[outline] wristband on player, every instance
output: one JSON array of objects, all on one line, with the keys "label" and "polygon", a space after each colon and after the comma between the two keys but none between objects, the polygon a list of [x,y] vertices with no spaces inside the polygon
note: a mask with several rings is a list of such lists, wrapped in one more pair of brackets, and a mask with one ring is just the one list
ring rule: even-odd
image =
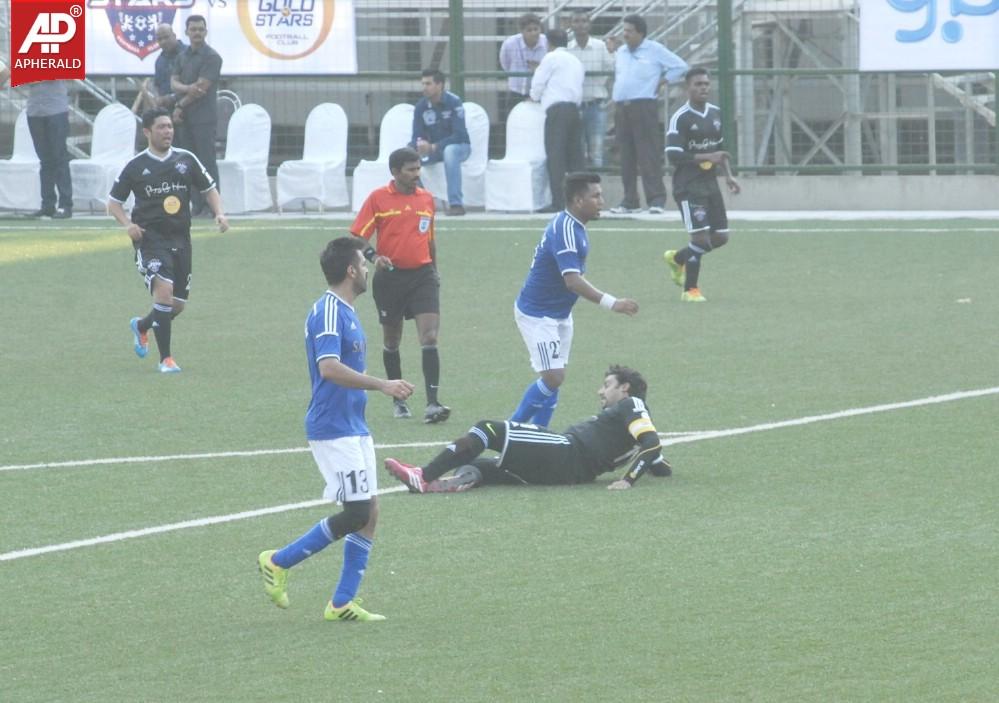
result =
[{"label": "wristband on player", "polygon": [[612,310],[614,305],[617,301],[617,298],[607,293],[604,293],[599,301],[599,305],[603,308],[608,310]]},{"label": "wristband on player", "polygon": [[366,260],[373,263],[376,256],[376,251],[373,247],[369,246],[363,251],[363,255]]}]

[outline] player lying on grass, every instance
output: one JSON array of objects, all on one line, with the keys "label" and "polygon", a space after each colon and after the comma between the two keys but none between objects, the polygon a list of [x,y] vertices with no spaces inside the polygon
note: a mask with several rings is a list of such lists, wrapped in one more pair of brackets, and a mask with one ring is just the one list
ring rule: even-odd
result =
[{"label": "player lying on grass", "polygon": [[[572,426],[560,434],[541,427],[509,421],[483,420],[475,424],[467,433],[450,444],[424,467],[412,466],[391,458],[385,460],[386,469],[415,493],[463,491],[484,484],[568,485],[591,482],[599,475],[629,463],[628,471],[619,479],[608,485],[609,489],[628,489],[646,472],[663,477],[671,475],[671,466],[661,452],[661,444],[645,403],[647,383],[638,371],[616,365],[609,368],[598,391],[602,410],[597,416]],[[486,448],[500,453],[499,459],[479,457]]]}]

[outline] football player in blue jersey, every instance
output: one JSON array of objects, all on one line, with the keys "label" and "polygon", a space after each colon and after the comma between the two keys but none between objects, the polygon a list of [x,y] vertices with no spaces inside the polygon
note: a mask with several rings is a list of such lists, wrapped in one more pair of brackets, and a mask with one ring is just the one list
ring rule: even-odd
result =
[{"label": "football player in blue jersey", "polygon": [[354,306],[355,299],[367,289],[368,264],[362,254],[366,242],[347,236],[330,241],[319,259],[329,287],[312,306],[305,323],[305,340],[313,395],[305,418],[306,432],[312,454],[326,482],[324,498],[344,504],[342,511],[320,521],[307,532],[281,549],[264,551],[257,558],[266,593],[279,608],[288,608],[287,579],[290,568],[344,537],[344,557],[340,579],[324,611],[326,621],[384,621],[384,616],[366,611],[355,597],[366,568],[378,515],[376,466],[373,441],[365,421],[366,390],[377,390],[395,399],[406,400],[415,387],[404,379],[384,380],[366,374],[366,339]]},{"label": "football player in blue jersey", "polygon": [[557,403],[559,388],[565,379],[565,367],[569,360],[573,331],[572,309],[579,296],[600,305],[603,309],[632,316],[638,312],[638,302],[628,298],[617,298],[596,288],[584,277],[589,246],[585,224],[599,217],[603,202],[600,176],[593,173],[571,173],[566,176],[564,182],[566,209],[556,214],[547,226],[540,242],[536,248],[530,270],[514,306],[515,320],[529,352],[533,369],[539,373],[539,378],[528,386],[518,407],[510,419],[517,422],[548,426]]}]

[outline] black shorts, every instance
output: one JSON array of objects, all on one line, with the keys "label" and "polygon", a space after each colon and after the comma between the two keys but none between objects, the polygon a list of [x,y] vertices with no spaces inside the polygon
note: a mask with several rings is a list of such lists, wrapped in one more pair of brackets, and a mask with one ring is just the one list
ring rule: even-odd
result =
[{"label": "black shorts", "polygon": [[439,283],[433,266],[429,264],[416,269],[395,269],[391,271],[382,269],[375,272],[372,284],[372,292],[379,316],[381,324],[394,323],[404,319],[412,319],[416,314],[432,313],[439,314]]},{"label": "black shorts", "polygon": [[192,252],[190,242],[174,240],[158,237],[150,237],[148,231],[135,250],[135,261],[138,272],[143,276],[147,288],[152,294],[152,280],[156,277],[171,283],[173,287],[173,297],[181,301],[187,301],[190,294],[192,263]]},{"label": "black shorts", "polygon": [[675,198],[688,234],[709,230],[713,232],[728,232],[729,227],[726,208],[720,189],[715,188],[713,192],[702,195],[691,195],[675,193]]},{"label": "black shorts", "polygon": [[519,482],[536,485],[567,485],[593,481],[593,476],[585,470],[577,448],[568,437],[534,425],[507,421],[506,426],[506,442],[499,461],[498,468]]}]

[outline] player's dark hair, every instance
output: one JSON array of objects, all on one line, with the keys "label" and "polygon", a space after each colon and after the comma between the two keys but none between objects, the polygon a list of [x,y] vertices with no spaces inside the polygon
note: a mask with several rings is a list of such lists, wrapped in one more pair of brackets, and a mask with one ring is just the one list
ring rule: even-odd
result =
[{"label": "player's dark hair", "polygon": [[622,23],[631,24],[639,34],[643,37],[647,36],[648,31],[646,22],[644,18],[637,14],[629,14],[622,19]]},{"label": "player's dark hair", "polygon": [[420,162],[420,155],[413,149],[408,147],[404,147],[396,150],[391,153],[389,159],[389,164],[390,172],[394,172],[403,168],[406,164],[414,162]]},{"label": "player's dark hair", "polygon": [[189,28],[193,22],[199,22],[203,23],[207,26],[207,22],[205,17],[201,15],[191,15],[186,18],[185,28]]},{"label": "player's dark hair", "polygon": [[556,28],[557,29],[549,29],[546,33],[546,37],[549,49],[562,47],[566,47],[568,43],[568,37],[565,30]]},{"label": "player's dark hair", "polygon": [[628,392],[631,397],[636,397],[644,401],[646,397],[647,389],[647,383],[641,374],[635,370],[625,366],[615,365],[611,365],[605,373],[605,377],[611,375],[615,376],[620,384],[629,383],[629,388]]},{"label": "player's dark hair", "polygon": [[353,237],[340,237],[330,241],[320,255],[320,263],[328,285],[334,285],[339,284],[347,277],[347,268],[357,262],[356,252],[367,246],[366,241]]},{"label": "player's dark hair", "polygon": [[146,110],[142,114],[141,121],[143,129],[151,129],[152,126],[157,119],[164,116],[172,118],[171,113],[167,110],[163,108],[154,108]]},{"label": "player's dark hair", "polygon": [[540,17],[533,13],[526,13],[521,15],[518,21],[518,25],[521,30],[525,29],[527,26],[534,25],[542,26],[542,21]]},{"label": "player's dark hair", "polygon": [[576,197],[583,195],[588,191],[590,184],[597,184],[601,183],[601,178],[599,174],[588,172],[574,172],[566,175],[563,184],[564,196],[566,204],[571,204]]},{"label": "player's dark hair", "polygon": [[685,83],[689,85],[689,84],[694,77],[701,75],[710,76],[708,69],[704,67],[699,66],[691,68],[685,73],[684,77]]},{"label": "player's dark hair", "polygon": [[444,84],[446,80],[446,75],[440,70],[427,68],[423,70],[420,77],[428,77],[432,78],[433,82],[437,84]]}]

